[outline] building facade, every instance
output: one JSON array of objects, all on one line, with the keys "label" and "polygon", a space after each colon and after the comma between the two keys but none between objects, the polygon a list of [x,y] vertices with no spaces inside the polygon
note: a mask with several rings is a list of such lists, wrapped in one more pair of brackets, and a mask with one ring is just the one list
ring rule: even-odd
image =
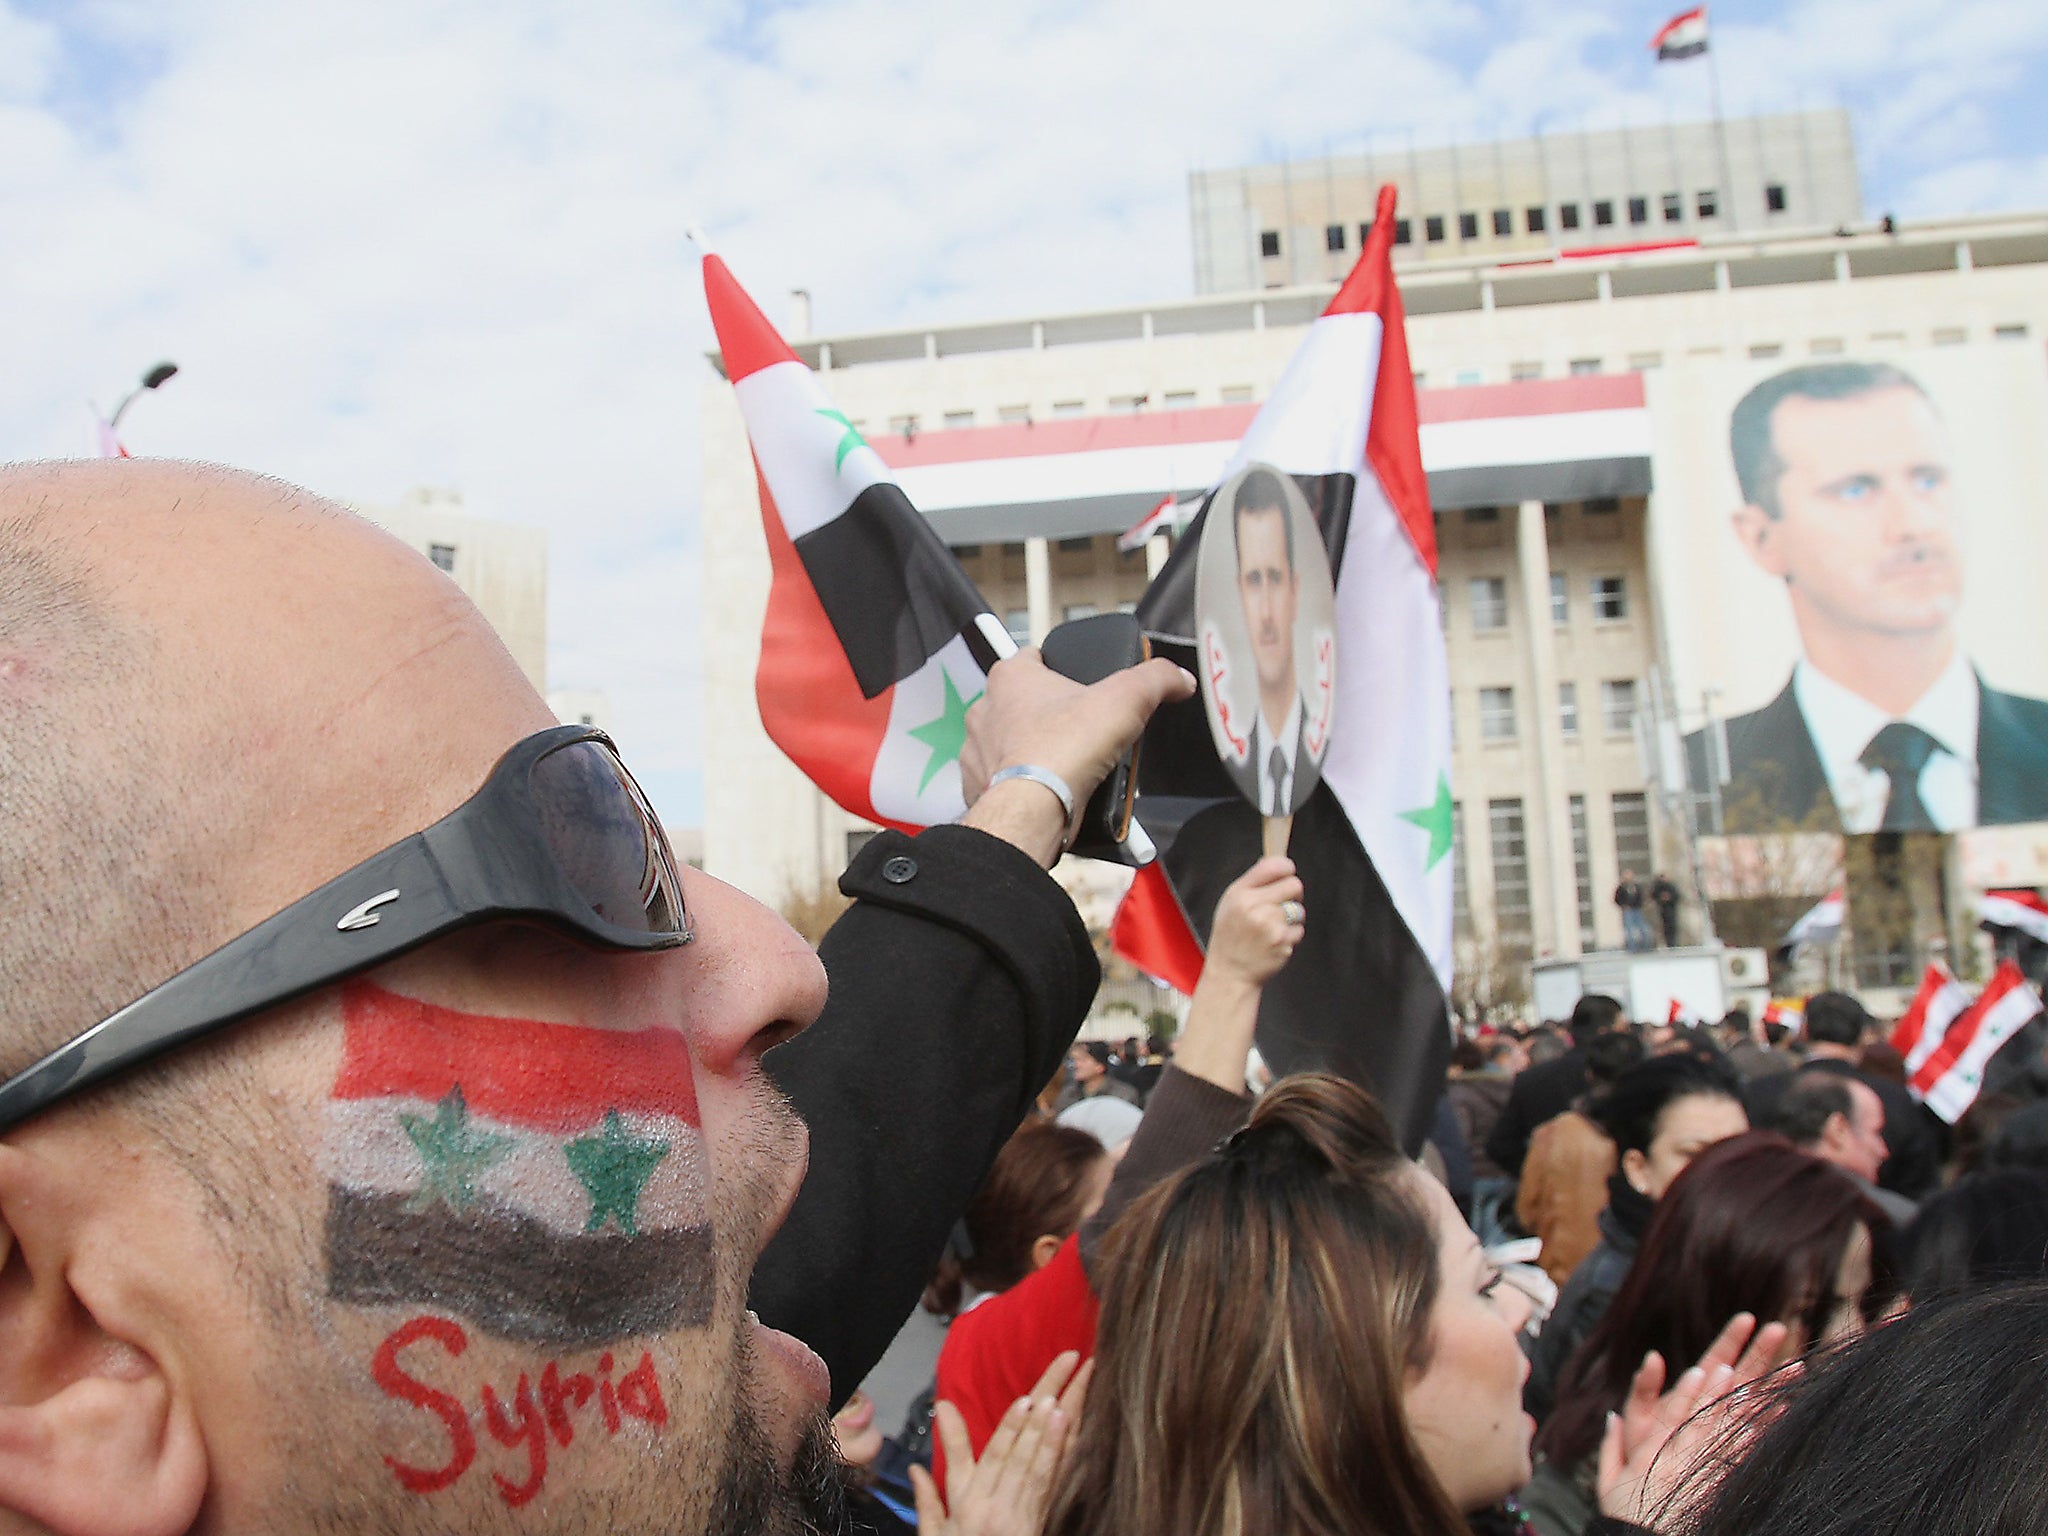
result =
[{"label": "building facade", "polygon": [[[1410,347],[1440,545],[1439,576],[1453,693],[1459,972],[1483,1000],[1535,956],[1619,945],[1622,925],[1611,898],[1621,871],[1668,870],[1687,891],[1687,936],[1700,932],[1691,836],[1706,813],[1678,763],[1678,736],[1715,721],[1714,630],[1750,619],[1698,591],[1692,529],[1727,523],[1725,416],[1707,422],[1698,405],[1725,381],[1835,356],[2041,365],[2048,313],[2048,215],[1835,227],[1828,188],[1854,172],[1843,148],[1825,173],[1820,123],[1803,128],[1815,167],[1800,196],[1831,210],[1822,230],[1728,233],[1687,223],[1685,242],[1629,249],[1446,255],[1403,272]],[[1356,250],[1312,280],[1269,289],[1269,268],[1237,289],[1141,308],[800,340],[798,348],[1020,639],[1036,639],[1060,619],[1134,604],[1167,546],[1120,553],[1116,538],[1167,495],[1192,496],[1210,484]],[[714,377],[704,392],[707,709],[706,868],[771,902],[830,884],[867,831],[805,783],[763,734],[751,690],[769,574],[747,443],[729,386]],[[1090,872],[1094,919],[1107,921],[1115,872]]]}]

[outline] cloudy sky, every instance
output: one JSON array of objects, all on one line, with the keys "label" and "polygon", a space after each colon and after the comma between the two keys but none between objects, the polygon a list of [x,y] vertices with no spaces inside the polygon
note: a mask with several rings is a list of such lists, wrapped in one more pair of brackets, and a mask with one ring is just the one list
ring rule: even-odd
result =
[{"label": "cloudy sky", "polygon": [[[110,404],[151,361],[175,358],[182,375],[128,417],[133,451],[220,460],[274,473],[342,498],[390,502],[416,484],[460,487],[472,512],[546,527],[551,538],[550,682],[609,691],[620,742],[672,823],[700,815],[696,412],[710,339],[685,227],[700,222],[773,314],[784,289],[808,287],[823,331],[1179,297],[1192,288],[1184,187],[1189,170],[1264,159],[1705,115],[1705,68],[1652,65],[1644,43],[1681,0],[1365,0],[1231,4],[1202,0],[1014,0],[983,12],[936,0],[345,0],[316,7],[261,0],[0,0],[0,460],[74,454],[92,448],[88,398]],[[1932,215],[2048,204],[2048,7],[2035,0],[1729,0],[1713,13],[1727,110],[1841,104],[1853,113],[1869,210]]]}]

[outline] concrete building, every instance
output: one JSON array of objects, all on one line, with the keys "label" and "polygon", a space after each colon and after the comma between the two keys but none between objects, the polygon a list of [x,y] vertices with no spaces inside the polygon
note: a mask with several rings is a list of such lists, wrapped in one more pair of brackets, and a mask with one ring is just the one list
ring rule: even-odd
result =
[{"label": "concrete building", "polygon": [[[1773,234],[1686,226],[1686,244],[1582,254],[1454,255],[1412,266],[1402,283],[1441,553],[1439,572],[1454,698],[1459,972],[1481,995],[1508,986],[1526,956],[1618,945],[1621,924],[1610,897],[1621,869],[1685,871],[1691,796],[1671,770],[1676,731],[1700,726],[1712,703],[1713,626],[1748,622],[1697,593],[1691,527],[1727,524],[1725,415],[1704,422],[1701,403],[1728,382],[1796,361],[1847,354],[1949,363],[2019,359],[2039,373],[2048,311],[2048,214]],[[799,340],[797,346],[1020,638],[1036,638],[1059,619],[1135,603],[1165,546],[1119,554],[1115,538],[1167,494],[1192,495],[1210,483],[1331,292],[1334,269],[1307,283],[1199,296],[1145,307]],[[747,445],[729,386],[713,377],[704,394],[707,711],[706,868],[769,901],[829,884],[867,831],[812,790],[763,735],[751,690],[769,574]],[[1116,879],[1094,871],[1096,918],[1106,918]],[[1818,169],[1800,182],[1820,207],[1831,181]],[[1821,124],[1806,125],[1818,167]]]},{"label": "concrete building", "polygon": [[442,486],[409,489],[396,504],[349,502],[348,507],[409,544],[447,574],[482,611],[536,690],[546,693],[547,541],[543,529],[497,522],[466,512],[461,491]]},{"label": "concrete building", "polygon": [[1406,148],[1192,173],[1189,181],[1196,292],[1216,294],[1340,280],[1361,248],[1381,184],[1393,183],[1399,195],[1393,259],[1402,265],[1477,257],[1496,260],[1732,234],[1769,235],[1840,228],[1862,219],[1862,201],[1847,113],[1834,109],[1575,133],[1423,149]]}]

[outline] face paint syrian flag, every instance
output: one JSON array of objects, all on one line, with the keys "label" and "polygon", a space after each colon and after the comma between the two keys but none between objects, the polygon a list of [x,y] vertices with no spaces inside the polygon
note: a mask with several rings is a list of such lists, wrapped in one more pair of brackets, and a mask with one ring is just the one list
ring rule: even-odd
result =
[{"label": "face paint syrian flag", "polygon": [[766,732],[806,775],[843,807],[865,818],[910,830],[955,820],[965,809],[958,762],[968,706],[982,693],[988,666],[1013,646],[960,565],[845,415],[839,411],[715,254],[702,260],[708,306],[753,449],[772,576],[756,682],[758,702]]},{"label": "face paint syrian flag", "polygon": [[587,1345],[704,1323],[715,1283],[694,1081],[685,1041],[675,1029],[612,1030],[465,1014],[356,982],[343,989],[344,1055],[329,1107],[327,1247],[330,1295],[339,1301],[457,1313],[499,1337],[538,1343]]},{"label": "face paint syrian flag", "polygon": [[[1413,1151],[1427,1131],[1448,1061],[1452,907],[1449,679],[1436,582],[1436,548],[1401,303],[1390,263],[1395,193],[1386,187],[1360,261],[1308,334],[1217,483],[1256,460],[1292,474],[1318,520],[1336,581],[1337,697],[1322,783],[1295,817],[1288,850],[1305,880],[1306,940],[1264,991],[1257,1044],[1274,1071],[1333,1070],[1372,1087]],[[1139,811],[1163,858],[1140,872],[1112,930],[1119,951],[1139,967],[1189,990],[1221,891],[1260,856],[1260,819],[1223,771],[1199,699],[1161,709],[1145,734]],[[1194,670],[1194,570],[1206,508],[1188,528],[1138,608],[1155,650]]]}]

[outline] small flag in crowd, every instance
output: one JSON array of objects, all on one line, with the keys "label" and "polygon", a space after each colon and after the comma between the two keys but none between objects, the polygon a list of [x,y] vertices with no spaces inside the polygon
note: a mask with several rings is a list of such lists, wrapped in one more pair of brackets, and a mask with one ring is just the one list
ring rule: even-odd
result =
[{"label": "small flag in crowd", "polygon": [[1980,922],[1988,927],[2014,929],[2039,942],[2048,943],[2048,903],[2033,889],[1988,890],[1978,903],[1977,914]]},{"label": "small flag in crowd", "polygon": [[1833,942],[1840,937],[1846,908],[1845,890],[1837,888],[1799,917],[1787,931],[1778,947],[1778,953],[1783,963],[1789,963],[1800,948],[1808,944],[1824,944]]},{"label": "small flag in crowd", "polygon": [[[1908,1089],[1943,1121],[1954,1125],[1982,1091],[1988,1067],[1998,1052],[2043,1011],[2041,999],[2013,961],[2003,961],[1978,997],[1955,1011],[1937,1035],[1935,1025],[1955,1000],[1945,986],[1936,989],[1924,1010],[1918,1038],[1908,1056]],[[1928,995],[1933,968],[1923,982],[1920,996]]]},{"label": "small flag in crowd", "polygon": [[[1322,1068],[1372,1085],[1413,1150],[1426,1132],[1447,1064],[1453,849],[1448,670],[1436,582],[1436,545],[1399,294],[1390,263],[1395,193],[1386,187],[1359,262],[1315,322],[1217,483],[1255,459],[1293,475],[1316,518],[1335,578],[1338,695],[1322,783],[1294,816],[1289,851],[1302,873],[1308,915],[1304,944],[1264,992],[1258,1043],[1276,1074]],[[1140,872],[1112,928],[1117,949],[1140,968],[1192,991],[1205,935],[1222,890],[1260,856],[1261,818],[1237,791],[1216,752],[1200,700],[1164,707],[1148,729],[1141,758],[1140,818],[1163,850],[1160,862]],[[1155,648],[1194,670],[1195,563],[1205,506],[1147,592],[1138,611]]]},{"label": "small flag in crowd", "polygon": [[1922,1066],[1942,1040],[1951,1024],[1971,1002],[1968,990],[1939,961],[1928,965],[1913,1000],[1895,1026],[1889,1042],[1902,1058],[1909,1078]]},{"label": "small flag in crowd", "polygon": [[1650,44],[1660,62],[1683,60],[1708,52],[1709,44],[1707,13],[1705,7],[1697,7],[1673,17],[1656,34]]},{"label": "small flag in crowd", "polygon": [[329,1107],[327,1244],[330,1294],[357,1305],[404,1305],[463,1315],[491,1334],[529,1342],[591,1344],[701,1323],[709,1314],[716,1281],[693,1072],[683,1035],[672,1029],[615,1030],[469,1015],[355,982],[344,989],[342,1062]]},{"label": "small flag in crowd", "polygon": [[1120,552],[1131,553],[1143,548],[1158,533],[1177,531],[1189,521],[1200,508],[1200,497],[1188,502],[1177,501],[1173,493],[1169,493],[1140,520],[1118,538],[1117,547]]},{"label": "small flag in crowd", "polygon": [[708,306],[753,450],[772,574],[756,681],[757,698],[766,732],[808,777],[843,807],[865,818],[911,830],[954,820],[965,810],[959,767],[967,708],[981,695],[988,667],[1015,647],[951,552],[908,499],[885,466],[716,256],[706,252],[702,267]]}]

